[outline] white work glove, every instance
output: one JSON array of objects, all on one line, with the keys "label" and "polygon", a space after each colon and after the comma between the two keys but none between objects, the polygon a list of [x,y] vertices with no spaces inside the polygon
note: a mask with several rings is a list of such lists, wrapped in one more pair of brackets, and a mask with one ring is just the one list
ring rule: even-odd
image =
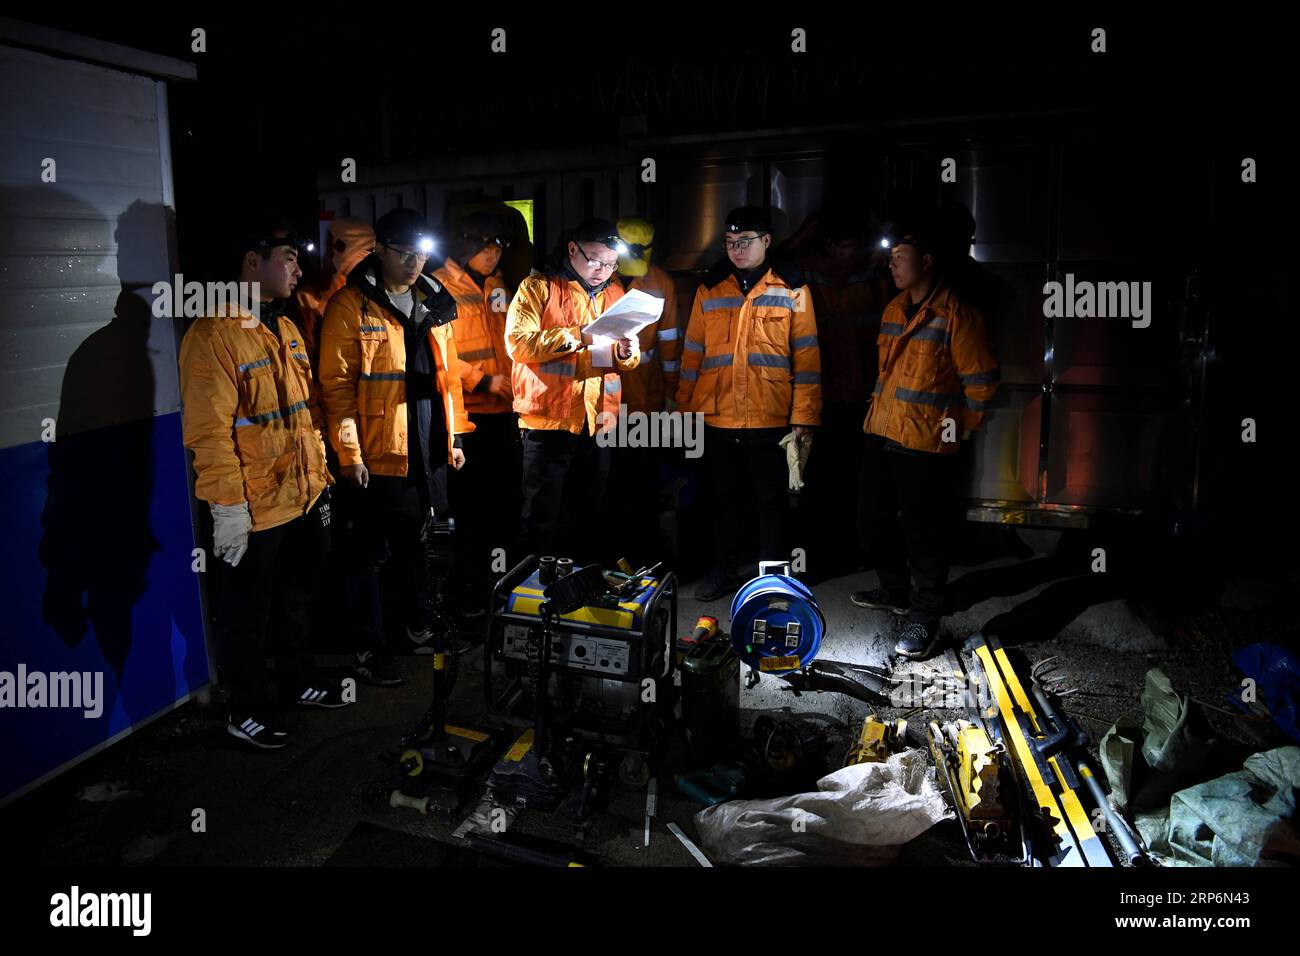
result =
[{"label": "white work glove", "polygon": [[222,558],[233,567],[237,565],[247,549],[249,536],[252,526],[248,503],[242,502],[237,505],[210,504],[214,525],[214,555]]},{"label": "white work glove", "polygon": [[810,430],[805,430],[800,441],[800,433],[793,431],[785,435],[778,444],[785,449],[788,471],[788,490],[793,493],[801,492],[804,487],[803,473],[810,452],[812,441],[812,434]]}]

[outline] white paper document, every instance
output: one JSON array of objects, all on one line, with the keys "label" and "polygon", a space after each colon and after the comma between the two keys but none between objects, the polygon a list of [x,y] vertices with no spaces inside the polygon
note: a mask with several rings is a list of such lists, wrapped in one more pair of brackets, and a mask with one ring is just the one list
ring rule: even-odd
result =
[{"label": "white paper document", "polygon": [[639,290],[630,290],[583,330],[591,335],[614,339],[635,337],[643,328],[659,320],[663,309],[664,300]]}]

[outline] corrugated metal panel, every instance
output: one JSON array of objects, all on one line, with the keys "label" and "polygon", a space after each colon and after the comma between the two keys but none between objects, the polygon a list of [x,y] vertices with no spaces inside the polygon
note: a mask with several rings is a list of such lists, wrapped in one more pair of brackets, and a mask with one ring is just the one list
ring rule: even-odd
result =
[{"label": "corrugated metal panel", "polygon": [[[75,392],[77,407],[96,411],[60,421],[60,434],[177,411],[179,406],[174,322],[152,317],[150,285],[169,278],[167,227],[156,84],[152,79],[0,45],[0,127],[7,131],[0,157],[0,220],[6,224],[0,239],[0,448],[40,440],[42,419],[59,417],[60,403]],[[42,160],[56,160],[56,182],[42,182]],[[122,362],[115,368],[96,367],[106,355]],[[71,363],[81,372],[74,382],[66,371]]]}]

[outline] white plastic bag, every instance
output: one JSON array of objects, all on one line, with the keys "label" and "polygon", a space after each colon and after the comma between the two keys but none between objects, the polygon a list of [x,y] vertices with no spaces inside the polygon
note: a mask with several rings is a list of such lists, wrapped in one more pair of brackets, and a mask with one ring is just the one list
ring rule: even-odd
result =
[{"label": "white plastic bag", "polygon": [[696,814],[695,820],[705,852],[716,864],[815,865],[838,864],[853,865],[889,863],[900,847],[951,815],[926,754],[917,748],[891,755],[885,763],[866,763],[845,767],[818,780],[818,790],[770,800],[738,800],[709,807]]}]

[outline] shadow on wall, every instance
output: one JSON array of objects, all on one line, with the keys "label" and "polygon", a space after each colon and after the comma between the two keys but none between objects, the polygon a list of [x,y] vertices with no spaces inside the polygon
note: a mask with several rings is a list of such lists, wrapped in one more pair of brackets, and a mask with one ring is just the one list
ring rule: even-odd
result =
[{"label": "shadow on wall", "polygon": [[[167,212],[161,205],[136,202],[119,217],[115,232],[120,290],[111,321],[87,337],[68,359],[61,390],[55,441],[48,446],[49,478],[38,557],[48,573],[42,603],[43,620],[72,648],[83,642],[90,628],[121,689],[133,642],[132,613],[148,586],[150,557],[162,548],[151,527],[150,508],[154,490],[154,371],[148,346],[151,321],[150,304],[136,290],[147,292],[156,278],[159,238],[168,229]],[[138,713],[127,707],[131,723],[150,714]]]}]

